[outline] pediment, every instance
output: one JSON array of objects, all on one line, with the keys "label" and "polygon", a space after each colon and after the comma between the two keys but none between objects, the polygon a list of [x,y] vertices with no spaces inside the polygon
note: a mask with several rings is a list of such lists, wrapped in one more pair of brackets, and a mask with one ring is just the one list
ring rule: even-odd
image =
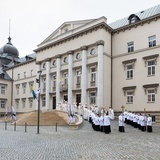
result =
[{"label": "pediment", "polygon": [[75,21],[65,22],[58,28],[49,36],[41,43],[37,46],[42,45],[43,45],[49,42],[54,40],[55,38],[55,40],[62,35],[64,35],[72,31],[73,30],[77,29],[75,28],[80,28],[80,27],[85,25],[90,22],[94,20],[95,19],[90,19],[92,20],[85,20]]}]

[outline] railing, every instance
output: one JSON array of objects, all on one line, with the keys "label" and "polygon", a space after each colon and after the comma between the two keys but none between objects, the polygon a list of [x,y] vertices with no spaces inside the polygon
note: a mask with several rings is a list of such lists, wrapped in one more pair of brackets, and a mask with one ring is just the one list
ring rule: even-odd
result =
[{"label": "railing", "polygon": [[81,86],[80,82],[79,84],[78,82],[76,85],[76,88],[80,88]]},{"label": "railing", "polygon": [[60,88],[60,91],[67,91],[68,89],[68,84],[62,84]]},{"label": "railing", "polygon": [[91,87],[96,86],[96,81],[91,81],[90,84],[90,86],[93,86]]}]

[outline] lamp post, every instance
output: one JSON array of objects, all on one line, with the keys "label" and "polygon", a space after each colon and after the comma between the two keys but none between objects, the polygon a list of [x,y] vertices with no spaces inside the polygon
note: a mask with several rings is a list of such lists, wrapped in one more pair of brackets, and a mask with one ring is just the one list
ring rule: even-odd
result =
[{"label": "lamp post", "polygon": [[39,78],[37,79],[36,80],[39,85],[38,86],[39,93],[38,91],[38,114],[37,119],[38,117],[37,122],[37,134],[39,134],[39,128],[40,114],[40,78],[42,71],[38,71],[37,74],[38,72]]}]

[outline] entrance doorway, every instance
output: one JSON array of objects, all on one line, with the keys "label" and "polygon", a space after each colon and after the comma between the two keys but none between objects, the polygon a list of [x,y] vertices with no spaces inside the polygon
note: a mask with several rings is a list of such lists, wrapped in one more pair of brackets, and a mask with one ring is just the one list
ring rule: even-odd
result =
[{"label": "entrance doorway", "polygon": [[53,97],[53,109],[56,109],[56,97]]},{"label": "entrance doorway", "polygon": [[78,107],[80,102],[81,104],[81,94],[76,94],[76,99],[77,105]]},{"label": "entrance doorway", "polygon": [[68,103],[68,96],[66,95],[64,95],[64,101],[67,101]]}]

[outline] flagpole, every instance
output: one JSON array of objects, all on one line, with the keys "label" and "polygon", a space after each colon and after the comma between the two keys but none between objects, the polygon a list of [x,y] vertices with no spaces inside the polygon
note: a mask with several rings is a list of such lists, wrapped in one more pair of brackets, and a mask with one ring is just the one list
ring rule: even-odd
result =
[{"label": "flagpole", "polygon": [[[37,123],[37,134],[39,134],[39,128],[40,122],[39,124],[40,118],[40,91],[38,94],[38,110]],[[38,84],[39,82],[39,89],[40,87],[40,78],[42,71],[38,71],[37,73],[39,74],[39,79]]]}]

